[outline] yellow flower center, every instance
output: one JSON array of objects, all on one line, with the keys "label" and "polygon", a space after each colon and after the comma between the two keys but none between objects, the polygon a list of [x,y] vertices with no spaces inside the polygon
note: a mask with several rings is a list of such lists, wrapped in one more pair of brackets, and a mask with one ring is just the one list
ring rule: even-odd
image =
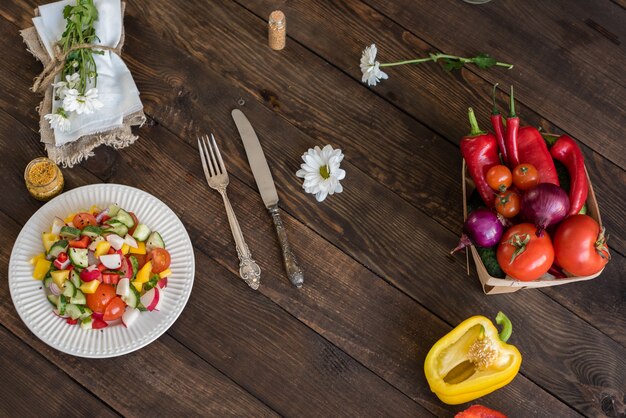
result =
[{"label": "yellow flower center", "polygon": [[320,175],[323,177],[321,178],[328,179],[330,176],[330,174],[328,165],[324,165],[320,167]]}]

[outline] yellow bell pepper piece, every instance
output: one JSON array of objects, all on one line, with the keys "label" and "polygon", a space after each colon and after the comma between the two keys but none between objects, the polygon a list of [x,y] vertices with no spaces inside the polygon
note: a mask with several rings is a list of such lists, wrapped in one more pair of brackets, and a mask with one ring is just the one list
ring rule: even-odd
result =
[{"label": "yellow bell pepper piece", "polygon": [[68,270],[57,270],[50,273],[54,282],[55,283],[56,283],[60,290],[61,289],[62,289],[66,280],[68,280],[70,271]]},{"label": "yellow bell pepper piece", "polygon": [[40,259],[45,259],[45,255],[43,252],[32,257],[29,261],[30,264],[35,266]]},{"label": "yellow bell pepper piece", "polygon": [[138,246],[137,248],[130,247],[129,252],[131,254],[137,254],[141,255],[146,254],[146,249],[145,242],[137,242]]},{"label": "yellow bell pepper piece", "polygon": [[95,293],[101,281],[97,280],[93,280],[89,282],[85,282],[80,286],[80,290],[85,294],[91,294]]},{"label": "yellow bell pepper piece", "polygon": [[107,254],[110,248],[111,248],[111,244],[107,241],[100,241],[96,246],[96,250],[95,248],[94,255],[95,257],[99,257],[102,255]]},{"label": "yellow bell pepper piece", "polygon": [[500,311],[495,320],[499,324],[504,326],[500,335],[490,320],[483,316],[474,316],[464,321],[442,338],[431,348],[425,360],[424,371],[431,390],[446,404],[459,404],[471,401],[494,391],[510,383],[518,372],[521,365],[522,356],[516,347],[505,343],[511,335],[512,327],[510,320]]},{"label": "yellow bell pepper piece", "polygon": [[169,277],[172,273],[170,269],[168,268],[159,273],[159,277],[162,278]]},{"label": "yellow bell pepper piece", "polygon": [[143,287],[143,283],[138,282],[136,281],[132,281],[131,283],[135,288],[138,292],[141,292]]},{"label": "yellow bell pepper piece", "polygon": [[41,258],[36,262],[34,271],[33,272],[33,278],[37,280],[42,280],[44,279],[52,264],[52,262],[43,258]]},{"label": "yellow bell pepper piece", "polygon": [[77,214],[75,213],[70,213],[64,220],[65,223],[68,224],[72,222],[74,217]]},{"label": "yellow bell pepper piece", "polygon": [[135,280],[136,282],[141,283],[145,283],[149,281],[151,270],[152,268],[151,261],[147,261],[144,265],[137,273]]},{"label": "yellow bell pepper piece", "polygon": [[48,252],[53,244],[57,241],[59,240],[59,236],[55,234],[49,233],[43,233],[42,235],[42,239],[45,250]]},{"label": "yellow bell pepper piece", "polygon": [[123,255],[127,255],[128,254],[131,247],[126,243],[124,243],[121,249],[121,251]]}]

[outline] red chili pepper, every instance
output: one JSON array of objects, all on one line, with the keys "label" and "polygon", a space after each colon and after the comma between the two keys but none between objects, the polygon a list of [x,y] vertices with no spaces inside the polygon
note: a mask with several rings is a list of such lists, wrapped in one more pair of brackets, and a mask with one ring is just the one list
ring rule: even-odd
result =
[{"label": "red chili pepper", "polygon": [[504,136],[504,128],[502,118],[502,116],[497,108],[495,96],[496,90],[498,83],[496,83],[493,88],[493,107],[491,117],[491,121],[497,141],[502,160],[505,165],[508,163],[508,159],[506,146]]},{"label": "red chili pepper", "polygon": [[533,127],[527,126],[519,128],[517,139],[518,151],[520,163],[531,164],[536,168],[539,176],[539,183],[551,183],[560,186],[557,173],[554,162],[544,139],[539,131]]},{"label": "red chili pepper", "polygon": [[486,173],[492,166],[501,164],[498,155],[496,139],[493,134],[481,131],[478,125],[473,109],[469,107],[468,114],[471,127],[471,132],[466,136],[462,138],[460,146],[463,157],[465,159],[469,172],[482,199],[489,208],[494,208],[494,192],[489,186],[486,180]]},{"label": "red chili pepper", "polygon": [[87,248],[90,242],[90,238],[88,236],[84,236],[80,239],[74,240],[69,242],[69,246],[73,248],[80,248],[82,249]]},{"label": "red chili pepper", "polygon": [[520,120],[515,113],[514,104],[513,86],[511,86],[510,99],[510,112],[507,118],[506,137],[506,148],[507,156],[511,169],[515,168],[520,162],[517,139]]},{"label": "red chili pepper", "polygon": [[583,155],[579,147],[573,139],[566,135],[561,135],[550,149],[551,156],[565,165],[568,170],[571,180],[569,193],[570,205],[569,216],[578,214],[587,200],[588,190],[588,181],[585,168]]}]

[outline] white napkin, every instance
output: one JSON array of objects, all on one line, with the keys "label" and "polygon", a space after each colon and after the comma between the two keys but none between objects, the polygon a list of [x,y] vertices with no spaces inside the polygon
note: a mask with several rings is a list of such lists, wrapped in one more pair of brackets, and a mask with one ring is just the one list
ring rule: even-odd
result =
[{"label": "white napkin", "polygon": [[[79,115],[73,112],[69,115],[71,129],[67,132],[61,132],[55,129],[55,145],[60,146],[76,140],[82,136],[106,131],[110,129],[122,127],[123,117],[143,109],[137,88],[130,72],[121,58],[112,51],[104,51],[104,55],[93,54],[98,74],[97,80],[98,98],[104,106],[91,114],[84,114]],[[64,0],[39,7],[40,16],[32,19],[39,36],[49,55],[53,57],[54,45],[60,40],[65,29],[66,22],[63,16],[63,8],[67,5],[75,5],[75,0]],[[101,44],[111,47],[116,47],[120,40],[122,32],[122,20],[120,0],[93,0],[99,14],[98,20],[94,24],[95,30]],[[51,114],[61,105],[62,101],[54,101]]]}]

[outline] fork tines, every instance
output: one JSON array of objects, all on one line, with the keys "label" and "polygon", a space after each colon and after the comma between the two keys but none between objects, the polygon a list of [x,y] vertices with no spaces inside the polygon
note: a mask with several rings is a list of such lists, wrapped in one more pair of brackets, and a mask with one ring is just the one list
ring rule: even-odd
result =
[{"label": "fork tines", "polygon": [[208,136],[205,135],[198,139],[198,143],[203,169],[208,180],[210,178],[222,174],[227,174],[223,160],[213,134],[211,134],[211,141],[209,141]]}]

